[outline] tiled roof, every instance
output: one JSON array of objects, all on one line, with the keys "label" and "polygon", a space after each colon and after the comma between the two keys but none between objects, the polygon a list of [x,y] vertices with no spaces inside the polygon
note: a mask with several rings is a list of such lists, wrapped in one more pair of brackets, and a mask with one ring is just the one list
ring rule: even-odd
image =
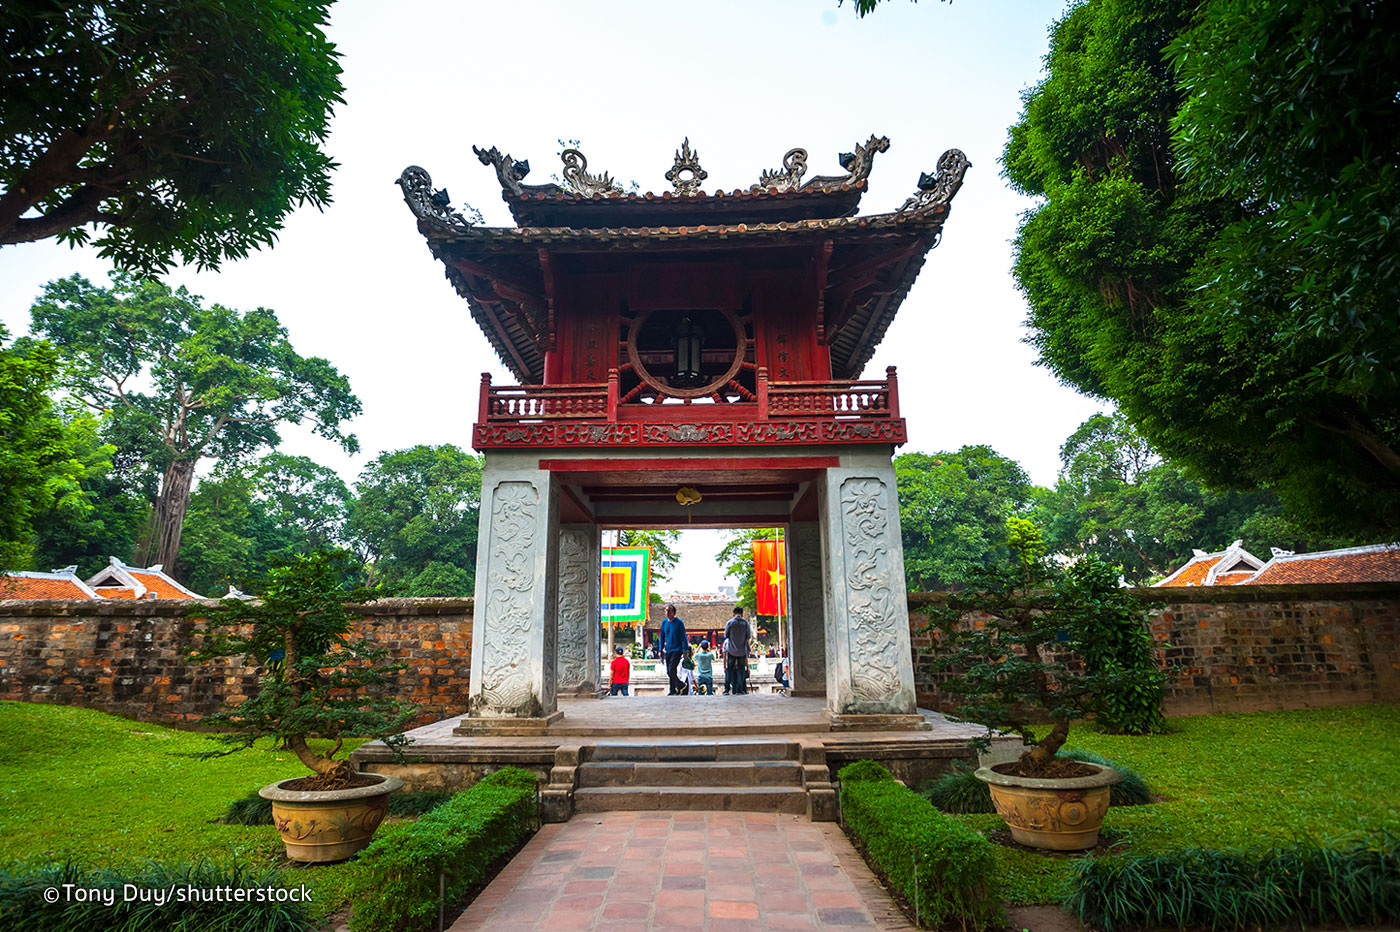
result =
[{"label": "tiled roof", "polygon": [[95,591],[100,597],[108,599],[136,599],[137,595],[136,590],[128,587],[95,587]]},{"label": "tiled roof", "polygon": [[92,590],[74,576],[62,574],[26,573],[0,575],[0,599],[24,599],[28,600],[49,599],[91,599],[95,597]]},{"label": "tiled roof", "polygon": [[100,593],[112,589],[111,598],[199,599],[203,597],[187,589],[163,572],[163,566],[158,564],[147,568],[129,567],[113,556],[109,565],[87,580],[88,584],[99,588]]},{"label": "tiled roof", "polygon": [[1243,540],[1237,540],[1223,551],[1211,553],[1197,550],[1190,561],[1153,586],[1158,587],[1169,587],[1235,585],[1241,584],[1260,568],[1266,564],[1243,548]]},{"label": "tiled roof", "polygon": [[1331,551],[1297,554],[1279,553],[1247,581],[1245,585],[1273,585],[1382,582],[1400,582],[1400,544],[1391,543]]},{"label": "tiled roof", "polygon": [[139,581],[146,586],[148,592],[147,597],[153,592],[156,598],[167,599],[189,599],[194,597],[188,591],[181,588],[167,577],[162,574],[146,572],[129,567],[128,572]]}]

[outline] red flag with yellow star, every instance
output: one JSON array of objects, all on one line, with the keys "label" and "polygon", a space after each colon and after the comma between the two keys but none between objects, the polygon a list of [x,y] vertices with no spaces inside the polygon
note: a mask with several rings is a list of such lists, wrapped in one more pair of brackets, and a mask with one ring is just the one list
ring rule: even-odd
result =
[{"label": "red flag with yellow star", "polygon": [[756,540],[752,542],[755,566],[755,582],[757,597],[756,615],[785,616],[787,612],[787,592],[784,542],[777,540]]}]

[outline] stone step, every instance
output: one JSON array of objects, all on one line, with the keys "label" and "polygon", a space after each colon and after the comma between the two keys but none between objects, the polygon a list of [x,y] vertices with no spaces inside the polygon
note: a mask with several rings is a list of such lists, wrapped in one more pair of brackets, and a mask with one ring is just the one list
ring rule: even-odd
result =
[{"label": "stone step", "polygon": [[730,787],[769,786],[802,787],[804,775],[803,765],[793,760],[760,760],[739,762],[719,761],[681,761],[677,762],[643,761],[590,761],[578,767],[578,785],[583,787],[635,786]]},{"label": "stone step", "polygon": [[745,742],[685,742],[654,744],[646,743],[603,743],[583,747],[582,761],[596,761],[667,762],[731,762],[797,760],[797,743],[769,741],[749,741]]},{"label": "stone step", "polygon": [[574,813],[617,811],[672,810],[764,811],[803,814],[807,812],[808,796],[805,790],[795,787],[624,786],[620,787],[580,787],[573,792]]}]

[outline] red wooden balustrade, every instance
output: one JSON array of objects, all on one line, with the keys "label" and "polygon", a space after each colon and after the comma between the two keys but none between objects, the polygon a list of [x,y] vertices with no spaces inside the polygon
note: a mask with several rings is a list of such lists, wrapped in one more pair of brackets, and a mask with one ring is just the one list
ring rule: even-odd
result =
[{"label": "red wooden balustrade", "polygon": [[[888,367],[885,380],[845,380],[814,382],[769,382],[766,366],[758,368],[755,403],[757,420],[855,420],[900,418],[896,367]],[[619,377],[616,369],[611,369],[606,383],[511,386],[492,386],[489,374],[482,375],[478,417],[478,423],[522,423],[560,420],[602,421],[617,423],[619,407],[632,407],[619,401]]]}]

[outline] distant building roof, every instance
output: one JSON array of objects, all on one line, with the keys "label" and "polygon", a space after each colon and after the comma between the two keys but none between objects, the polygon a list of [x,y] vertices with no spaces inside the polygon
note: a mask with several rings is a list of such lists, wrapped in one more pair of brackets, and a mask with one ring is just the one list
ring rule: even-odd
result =
[{"label": "distant building roof", "polygon": [[96,592],[76,576],[76,565],[49,572],[12,572],[0,576],[0,599],[94,599],[100,597]]},{"label": "distant building roof", "polygon": [[1379,582],[1400,582],[1400,543],[1385,543],[1342,549],[1298,554],[1276,550],[1271,560],[1262,568],[1245,581],[1244,585],[1269,585]]},{"label": "distant building roof", "polygon": [[1164,579],[1153,585],[1156,587],[1169,587],[1235,585],[1243,583],[1266,564],[1243,548],[1241,540],[1236,540],[1223,551],[1211,553],[1195,549],[1192,559]]},{"label": "distant building roof", "polygon": [[145,568],[130,567],[115,557],[111,557],[109,565],[87,580],[88,585],[97,588],[103,597],[111,598],[200,599],[202,596],[186,588],[164,573],[162,563]]},{"label": "distant building roof", "polygon": [[655,603],[650,606],[648,619],[646,623],[646,628],[658,628],[665,617],[666,604],[675,604],[677,608],[677,615],[682,619],[688,631],[711,630],[722,629],[732,616],[735,603],[718,601],[691,602],[675,600],[671,603]]}]

